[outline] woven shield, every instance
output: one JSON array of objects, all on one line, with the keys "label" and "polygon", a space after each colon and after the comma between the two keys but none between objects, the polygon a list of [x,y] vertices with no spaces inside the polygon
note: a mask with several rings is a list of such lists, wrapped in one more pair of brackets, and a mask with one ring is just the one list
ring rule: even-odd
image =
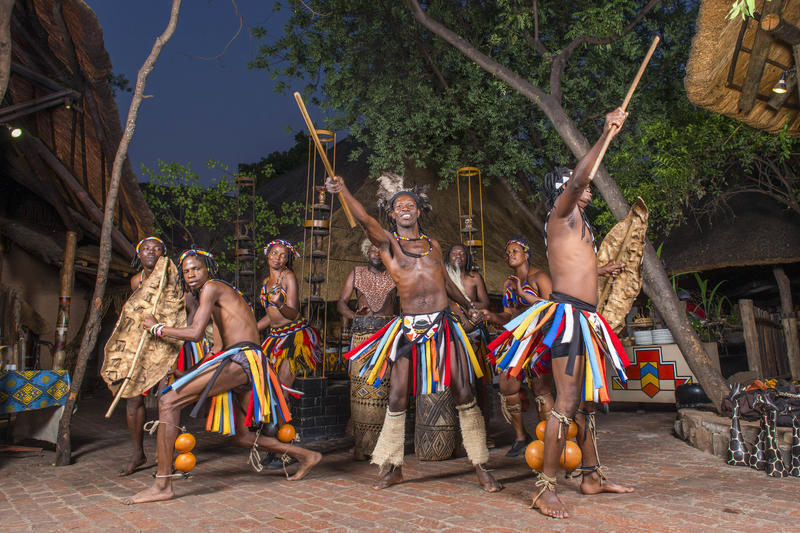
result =
[{"label": "woven shield", "polygon": [[613,330],[618,333],[625,324],[625,318],[642,286],[641,266],[647,231],[649,212],[643,200],[639,197],[624,219],[617,223],[603,240],[597,255],[597,266],[602,266],[610,262],[626,264],[624,270],[615,277],[599,277],[598,282],[598,301],[597,312],[601,313]]},{"label": "woven shield", "polygon": [[[101,375],[115,395],[128,373],[138,350],[141,349],[141,354],[130,381],[122,395],[125,399],[136,396],[150,389],[160,381],[174,364],[183,342],[178,340],[153,336],[142,327],[142,321],[146,315],[153,314],[157,320],[171,327],[186,327],[185,304],[178,271],[173,262],[168,257],[160,257],[152,273],[130,297],[124,305],[114,329],[105,347],[105,354]],[[155,310],[152,308],[157,301]]]}]

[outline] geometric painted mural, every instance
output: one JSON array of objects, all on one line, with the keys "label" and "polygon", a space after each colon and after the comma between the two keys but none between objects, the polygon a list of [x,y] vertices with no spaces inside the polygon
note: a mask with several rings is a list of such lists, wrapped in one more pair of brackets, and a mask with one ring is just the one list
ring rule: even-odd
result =
[{"label": "geometric painted mural", "polygon": [[611,388],[610,395],[612,401],[627,401],[669,403],[675,403],[674,392],[677,386],[694,382],[693,376],[676,344],[663,345],[633,346],[626,349],[631,365],[626,368],[627,383],[622,383],[615,375],[611,375]]}]

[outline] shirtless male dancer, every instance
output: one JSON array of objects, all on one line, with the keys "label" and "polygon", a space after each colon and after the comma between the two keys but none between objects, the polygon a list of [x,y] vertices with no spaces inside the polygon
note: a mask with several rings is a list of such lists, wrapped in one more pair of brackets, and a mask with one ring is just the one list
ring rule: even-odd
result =
[{"label": "shirtless male dancer", "polygon": [[[514,273],[508,277],[504,285],[503,310],[500,314],[483,310],[485,319],[499,326],[507,322],[538,301],[550,297],[552,281],[546,272],[533,267],[530,243],[524,236],[517,235],[511,237],[506,244],[504,258]],[[511,376],[511,368],[498,369],[502,413],[507,422],[512,425],[516,435],[514,442],[505,456],[512,457],[518,456],[524,452],[527,445],[532,439],[525,430],[522,419],[522,404],[520,393],[523,379],[527,376],[534,395],[540,420],[547,420],[554,403],[552,392],[553,384],[552,374],[546,369],[541,369],[542,373],[527,371]],[[502,360],[503,352],[509,345],[504,343],[495,350],[494,361]]]},{"label": "shirtless male dancer", "polygon": [[374,366],[365,365],[362,371],[369,372],[373,383],[377,383],[385,373],[386,366],[392,362],[389,408],[371,460],[381,468],[374,489],[382,489],[401,482],[404,447],[405,412],[412,387],[418,394],[431,393],[449,386],[457,408],[465,448],[484,490],[493,493],[503,488],[485,467],[489,457],[485,439],[485,427],[481,413],[475,402],[471,387],[476,372],[480,375],[474,353],[460,325],[449,313],[448,296],[464,306],[473,320],[479,319],[479,314],[453,285],[445,271],[440,244],[421,232],[418,222],[421,212],[419,196],[409,191],[398,192],[387,205],[397,230],[386,231],[350,193],[341,178],[325,180],[327,191],[334,194],[341,193],[344,201],[373,244],[379,248],[382,261],[396,283],[402,314],[348,355],[351,360],[376,354]]},{"label": "shirtless male dancer", "polygon": [[[152,314],[145,317],[143,326],[155,334],[183,340],[196,341],[202,339],[206,324],[213,318],[226,350],[208,358],[197,368],[171,385],[159,399],[159,421],[157,439],[158,455],[162,458],[173,458],[181,408],[207,397],[228,394],[234,396],[241,409],[232,409],[235,418],[224,425],[230,425],[234,444],[248,448],[255,444],[259,447],[280,454],[286,453],[298,459],[299,467],[290,480],[301,480],[321,458],[321,454],[282,442],[276,439],[248,431],[247,425],[278,421],[279,415],[286,419],[290,416],[280,393],[277,378],[261,352],[255,317],[248,303],[228,284],[209,278],[217,270],[211,254],[202,250],[190,250],[182,254],[179,266],[185,288],[198,296],[199,303],[192,325],[185,328],[170,328],[157,323]],[[128,504],[167,500],[174,497],[172,486],[172,460],[160,460],[154,485],[123,501]],[[204,391],[210,383],[210,391]]]},{"label": "shirtless male dancer", "polygon": [[[534,495],[532,505],[545,515],[555,518],[566,518],[570,515],[556,493],[556,477],[560,454],[571,419],[577,414],[578,440],[582,453],[582,466],[576,470],[583,476],[580,489],[583,494],[612,493],[626,493],[634,490],[608,481],[604,468],[598,463],[593,403],[581,400],[584,393],[588,399],[608,401],[603,396],[605,376],[600,370],[599,358],[606,356],[623,380],[627,358],[619,341],[601,316],[596,313],[598,271],[592,229],[583,210],[591,200],[589,173],[599,155],[603,142],[619,132],[628,114],[620,108],[607,114],[602,135],[571,173],[568,169],[560,169],[545,176],[544,192],[549,208],[545,228],[549,267],[553,283],[552,301],[535,303],[528,312],[529,316],[546,309],[552,313],[541,329],[545,337],[544,343],[549,342],[552,370],[556,386],[557,398],[545,431],[543,469],[536,484],[538,492]],[[608,265],[606,270],[613,274],[620,265]]]},{"label": "shirtless male dancer", "polygon": [[[144,425],[146,421],[146,411],[143,394],[126,399],[126,419],[133,448],[133,452],[129,461],[119,472],[119,476],[126,476],[135,472],[137,468],[147,463],[143,447]],[[132,262],[132,267],[142,269],[130,279],[130,287],[132,292],[138,291],[144,280],[148,278],[152,273],[159,258],[166,254],[166,246],[162,240],[153,236],[142,239],[136,246],[136,254]]]}]

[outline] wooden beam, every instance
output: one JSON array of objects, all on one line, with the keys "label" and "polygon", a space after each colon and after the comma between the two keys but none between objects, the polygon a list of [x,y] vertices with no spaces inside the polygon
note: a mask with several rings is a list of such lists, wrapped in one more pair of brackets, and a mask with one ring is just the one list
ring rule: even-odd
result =
[{"label": "wooden beam", "polygon": [[35,112],[62,104],[68,98],[73,98],[79,94],[74,91],[66,90],[16,104],[10,105],[0,109],[0,122],[7,122],[15,119]]},{"label": "wooden beam", "polygon": [[[746,113],[751,111],[755,104],[759,85],[762,77],[770,47],[774,40],[769,32],[763,31],[759,25],[757,30],[751,54],[744,79],[742,83],[742,90],[739,100],[739,110]],[[762,14],[762,18],[768,15],[780,13],[783,2],[779,0],[773,0],[765,3]]]},{"label": "wooden beam", "polygon": [[61,91],[67,89],[64,85],[59,83],[16,62],[12,62],[11,67],[11,71],[39,84],[40,85],[52,91]]},{"label": "wooden beam", "polygon": [[[40,139],[31,136],[27,136],[25,141],[55,172],[62,181],[78,198],[81,203],[95,223],[102,224],[104,215],[102,210],[95,204],[89,194],[71,173]],[[112,241],[122,249],[125,256],[132,258],[135,253],[135,248],[117,228],[112,228]]]},{"label": "wooden beam", "polygon": [[778,14],[772,13],[762,16],[760,23],[760,28],[779,40],[792,46],[800,44],[800,28],[788,22]]},{"label": "wooden beam", "polygon": [[68,230],[66,234],[64,253],[64,257],[61,268],[57,318],[55,331],[53,365],[53,370],[61,370],[65,368],[66,354],[65,350],[67,338],[70,314],[70,306],[74,285],[74,278],[75,254],[77,242],[77,234]]},{"label": "wooden beam", "polygon": [[798,99],[800,102],[800,73],[797,71],[800,66],[800,45],[796,45],[792,47],[793,56],[794,60],[795,72],[794,71],[795,80],[798,90]]},{"label": "wooden beam", "polygon": [[755,312],[753,301],[748,299],[743,299],[739,301],[739,309],[742,322],[746,348],[746,352],[749,370],[755,372],[759,377],[763,377],[762,373],[761,354],[757,330]]}]

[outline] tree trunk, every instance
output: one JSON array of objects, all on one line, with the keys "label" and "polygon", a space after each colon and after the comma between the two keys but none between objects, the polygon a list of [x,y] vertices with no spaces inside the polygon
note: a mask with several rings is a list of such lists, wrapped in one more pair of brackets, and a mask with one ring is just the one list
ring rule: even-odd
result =
[{"label": "tree trunk", "polygon": [[[669,328],[690,368],[718,410],[722,400],[730,391],[727,383],[713,365],[700,340],[694,331],[670,283],[665,270],[649,241],[645,249],[642,268],[644,292],[650,297]],[[454,47],[485,70],[508,84],[540,108],[554,126],[556,130],[574,155],[579,158],[588,152],[590,145],[556,98],[546,93],[523,78],[479,51],[466,40],[427,15],[416,0],[405,0],[415,18],[424,26]],[[617,221],[625,217],[630,208],[621,191],[602,165],[594,181]]]},{"label": "tree trunk", "polygon": [[65,354],[70,314],[70,306],[74,285],[74,268],[77,239],[77,233],[67,230],[64,252],[64,258],[61,270],[60,288],[55,339],[53,352],[53,370],[61,370],[65,368]]},{"label": "tree trunk", "polygon": [[96,343],[100,325],[101,310],[111,258],[113,220],[120,186],[123,164],[127,156],[128,148],[134,133],[138,111],[144,95],[145,82],[164,46],[174,33],[177,23],[181,0],[173,0],[169,22],[166,29],[156,40],[149,55],[139,71],[135,90],[129,110],[124,132],[113,163],[112,174],[105,205],[105,209],[101,232],[99,261],[95,286],[89,309],[89,318],[81,343],[78,357],[65,409],[59,424],[56,455],[56,466],[70,465],[71,449],[70,434],[72,413],[82,384],[88,359]]},{"label": "tree trunk", "polygon": [[6,92],[10,77],[10,73],[12,46],[12,38],[10,28],[13,9],[16,0],[0,0],[0,101],[2,101]]}]

